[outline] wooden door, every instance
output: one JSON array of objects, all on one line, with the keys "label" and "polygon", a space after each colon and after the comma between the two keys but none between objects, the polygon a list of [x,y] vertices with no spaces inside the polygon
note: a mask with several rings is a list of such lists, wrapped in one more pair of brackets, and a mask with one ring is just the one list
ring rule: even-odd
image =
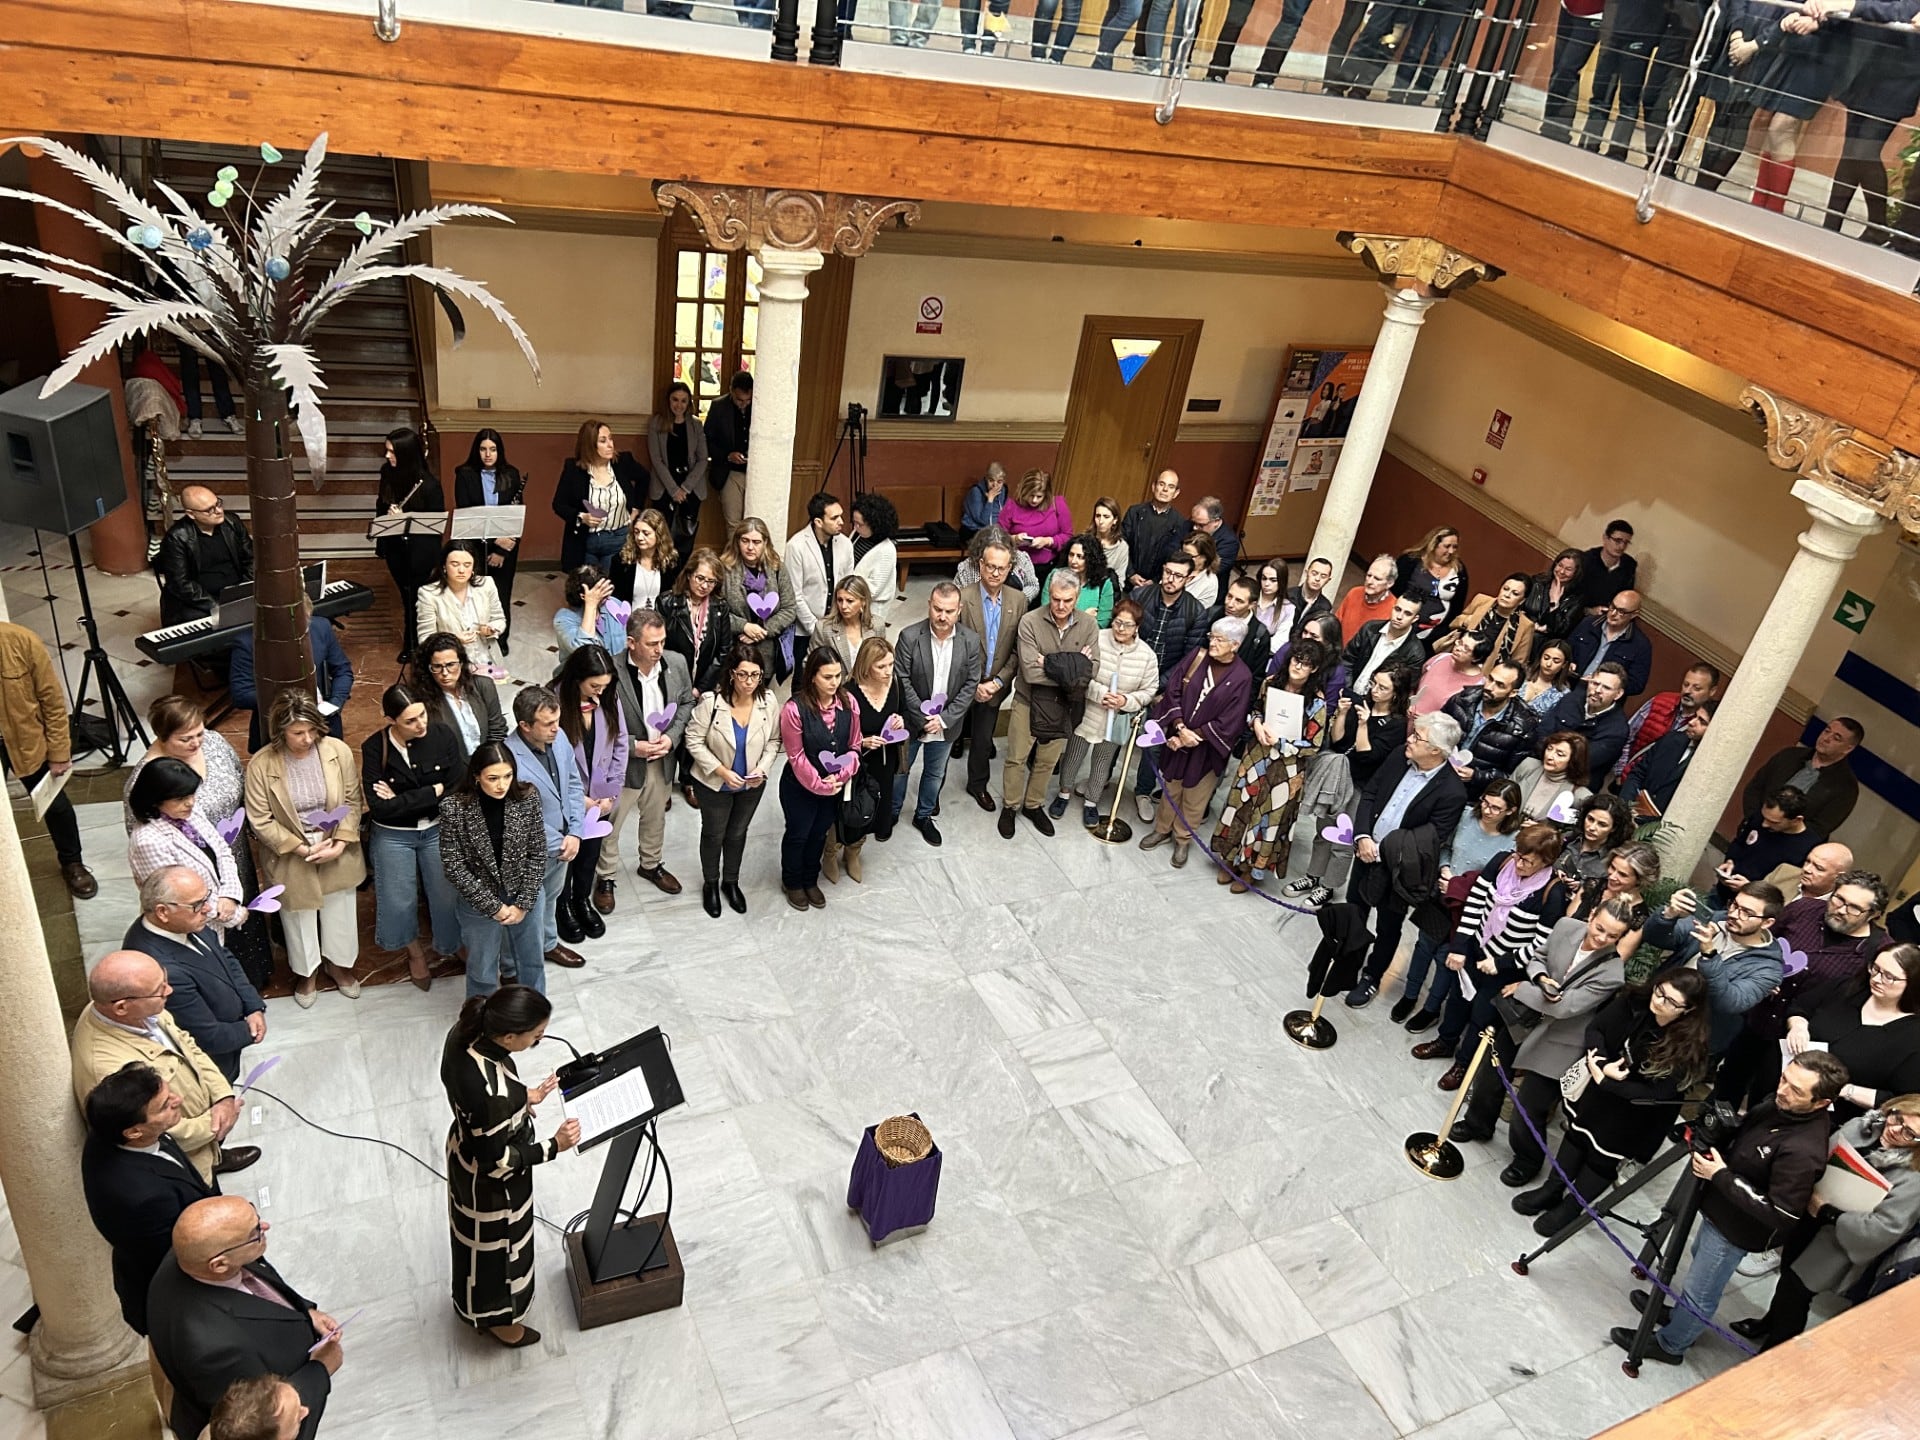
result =
[{"label": "wooden door", "polygon": [[1090,527],[1093,507],[1103,494],[1118,500],[1122,509],[1146,497],[1151,477],[1165,467],[1176,434],[1202,326],[1202,320],[1087,315],[1085,319],[1066,420],[1066,431],[1056,462],[1056,491],[1067,497],[1076,531]]}]

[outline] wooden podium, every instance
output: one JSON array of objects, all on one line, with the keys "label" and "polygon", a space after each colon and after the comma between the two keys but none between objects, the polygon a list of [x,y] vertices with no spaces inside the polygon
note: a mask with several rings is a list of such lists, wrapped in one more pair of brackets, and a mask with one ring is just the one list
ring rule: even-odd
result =
[{"label": "wooden podium", "polygon": [[583,1330],[671,1308],[683,1304],[685,1271],[665,1213],[645,1216],[640,1223],[664,1226],[662,1250],[666,1266],[599,1282],[593,1280],[586,1256],[584,1232],[575,1232],[566,1237],[568,1283],[579,1324]]}]

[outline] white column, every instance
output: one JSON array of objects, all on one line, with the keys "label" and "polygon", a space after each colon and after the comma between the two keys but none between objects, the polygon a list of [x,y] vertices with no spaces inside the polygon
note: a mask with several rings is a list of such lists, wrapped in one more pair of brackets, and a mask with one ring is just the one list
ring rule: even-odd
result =
[{"label": "white column", "polygon": [[1378,463],[1386,441],[1425,314],[1438,299],[1423,287],[1389,288],[1384,317],[1352,417],[1350,428],[1327,489],[1308,556],[1324,556],[1332,560],[1337,578],[1350,557]]},{"label": "white column", "polygon": [[78,1170],[84,1132],[72,1099],[68,1033],[62,1017],[31,884],[11,806],[0,804],[0,931],[11,939],[0,972],[0,1015],[4,1020],[9,1060],[0,1067],[0,1179],[40,1316],[28,1342],[36,1403],[43,1409],[84,1396],[145,1373],[144,1345],[123,1322],[112,1286],[110,1252],[89,1221]]},{"label": "white column", "polygon": [[1805,477],[1794,484],[1791,492],[1806,504],[1812,523],[1798,538],[1798,549],[1713,715],[1712,723],[1663,818],[1667,826],[1659,842],[1667,875],[1689,877],[1732,798],[1816,626],[1828,613],[1845,564],[1856,555],[1861,541],[1879,530],[1884,522],[1871,507]]},{"label": "white column", "polygon": [[743,513],[763,519],[778,546],[787,536],[801,353],[803,305],[807,295],[807,277],[825,263],[818,249],[789,250],[766,246],[758,254],[763,271],[759,292],[752,432]]}]

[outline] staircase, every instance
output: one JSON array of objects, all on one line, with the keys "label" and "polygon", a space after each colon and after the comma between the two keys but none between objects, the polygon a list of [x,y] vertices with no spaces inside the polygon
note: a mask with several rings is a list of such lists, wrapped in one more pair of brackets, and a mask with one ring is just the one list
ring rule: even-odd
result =
[{"label": "staircase", "polygon": [[[400,426],[424,427],[425,408],[405,281],[389,280],[364,287],[330,313],[318,330],[313,347],[326,388],[322,395],[329,437],[328,472],[323,489],[315,493],[307,480],[304,455],[296,449],[303,555],[310,560],[372,557],[364,529],[374,509],[386,433]],[[258,184],[256,199],[268,200],[283,192],[297,172],[297,156],[262,170],[257,150],[161,140],[146,147],[144,158],[152,173],[197,206],[216,182],[216,171],[230,163],[240,171],[242,185]],[[203,437],[183,439],[167,463],[174,488],[203,483],[220,495],[229,513],[248,518],[244,436],[231,433],[218,415],[202,365]],[[393,163],[385,159],[329,153],[317,193],[342,220],[364,209],[376,222],[393,220],[401,212]],[[317,247],[314,275],[324,274],[361,237],[349,225]]]}]

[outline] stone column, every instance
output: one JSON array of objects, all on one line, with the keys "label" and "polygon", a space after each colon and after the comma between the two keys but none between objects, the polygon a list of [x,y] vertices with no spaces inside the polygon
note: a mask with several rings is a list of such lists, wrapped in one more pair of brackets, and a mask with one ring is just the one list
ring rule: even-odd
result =
[{"label": "stone column", "polygon": [[809,275],[821,268],[825,260],[819,249],[782,249],[769,246],[759,251],[763,274],[760,282],[752,434],[747,467],[744,514],[763,518],[780,545],[786,538],[796,428],[803,313]]},{"label": "stone column", "polygon": [[28,1341],[36,1404],[46,1410],[145,1374],[145,1346],[123,1322],[112,1286],[110,1251],[89,1222],[79,1175],[83,1130],[72,1099],[67,1035],[11,805],[0,806],[0,930],[13,940],[0,967],[0,1014],[6,1026],[10,1062],[0,1066],[0,1178],[40,1316]]},{"label": "stone column", "polygon": [[658,205],[669,215],[677,205],[686,206],[708,245],[724,250],[751,249],[763,265],[755,359],[754,418],[744,501],[745,513],[765,520],[777,543],[785,541],[797,419],[803,312],[808,276],[822,267],[827,251],[854,257],[868,252],[883,223],[912,224],[919,218],[918,203],[839,194],[663,181],[653,187]]},{"label": "stone column", "polygon": [[1343,446],[1325,494],[1309,555],[1329,557],[1339,571],[1351,553],[1412,357],[1419,327],[1432,304],[1481,280],[1498,278],[1500,270],[1430,238],[1363,235],[1344,231],[1339,241],[1357,254],[1387,282],[1388,299],[1382,323]]},{"label": "stone column", "polygon": [[1829,612],[1845,566],[1857,553],[1860,543],[1894,518],[1912,531],[1920,530],[1920,462],[1845,425],[1750,386],[1740,398],[1767,425],[1769,457],[1777,467],[1799,472],[1791,492],[1806,505],[1811,522],[1718,707],[1710,728],[1664,816],[1668,827],[1659,841],[1667,874],[1689,877],[1742,780],[1764,728],[1777,707],[1813,630]]}]

